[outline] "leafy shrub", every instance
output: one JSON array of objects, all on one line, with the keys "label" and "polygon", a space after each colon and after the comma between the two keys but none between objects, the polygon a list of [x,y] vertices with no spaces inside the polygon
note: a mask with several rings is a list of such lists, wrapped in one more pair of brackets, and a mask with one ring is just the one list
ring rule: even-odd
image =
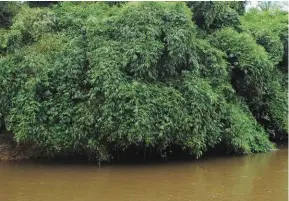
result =
[{"label": "leafy shrub", "polygon": [[[271,60],[276,64],[280,63],[284,59],[288,58],[288,14],[277,10],[275,11],[260,11],[252,9],[244,15],[241,19],[241,27],[243,31],[250,33],[255,37],[258,44],[262,45],[269,54]],[[288,69],[284,64],[280,67],[283,69]]]},{"label": "leafy shrub", "polygon": [[1,39],[1,45],[6,51],[11,52],[31,43],[35,42],[48,33],[50,34],[54,32],[57,28],[57,19],[54,13],[50,10],[46,8],[46,9],[35,8],[35,9],[30,8],[24,5],[13,19],[14,23],[10,28],[11,30],[4,35]]},{"label": "leafy shrub", "polygon": [[[274,130],[284,125],[283,96],[282,86],[276,77],[270,78],[276,68],[263,47],[259,46],[249,34],[236,32],[232,29],[222,29],[211,36],[205,35],[200,38],[198,30],[191,18],[192,14],[189,8],[183,3],[131,2],[116,6],[95,2],[64,2],[48,8],[29,8],[24,5],[20,12],[15,18],[10,30],[5,30],[1,43],[3,47],[0,63],[0,117],[6,128],[15,134],[15,139],[20,143],[32,143],[47,155],[66,154],[77,154],[89,156],[101,160],[109,160],[115,151],[125,151],[132,147],[157,150],[161,153],[171,146],[176,146],[199,157],[209,149],[220,143],[234,153],[249,153],[266,151],[272,147],[267,134],[252,116],[251,111],[258,120],[265,115],[260,110],[265,108],[270,117]],[[217,23],[218,28],[238,25],[237,21],[227,25],[222,16],[217,15],[214,19],[207,19],[207,28],[216,30],[211,23]],[[237,17],[237,12],[227,3],[225,7]],[[249,107],[239,100],[244,97]],[[238,74],[238,70],[244,73],[244,78]],[[223,9],[218,4],[217,9]]]},{"label": "leafy shrub", "polygon": [[224,138],[224,143],[226,144],[228,152],[238,153],[239,154],[246,154],[254,152],[263,152],[273,147],[271,143],[268,140],[268,136],[260,125],[258,125],[254,118],[250,113],[249,109],[242,103],[238,100],[238,104],[234,103],[227,104],[227,116],[225,130],[223,138]]},{"label": "leafy shrub", "polygon": [[[280,101],[280,94],[285,94],[285,89],[279,84],[273,84],[276,83],[280,83],[281,77],[273,76],[277,69],[275,69],[274,65],[267,53],[262,47],[256,44],[251,36],[245,33],[239,33],[231,29],[223,29],[213,35],[211,39],[212,43],[217,47],[227,52],[228,60],[230,63],[232,82],[237,94],[245,98],[250,108],[254,115],[260,122],[264,122],[264,119],[268,119],[268,117],[272,124],[275,124],[273,120],[276,113],[272,111],[275,107],[271,103],[277,101],[282,105],[278,105],[283,109],[278,109],[280,115],[280,110],[282,110],[283,119],[287,114],[287,107],[285,102]],[[286,130],[287,128],[278,127],[279,130]],[[282,97],[286,100],[285,96]],[[264,123],[269,124],[271,123]]]},{"label": "leafy shrub", "polygon": [[[193,18],[198,26],[203,29],[210,32],[224,27],[236,27],[238,26],[240,22],[240,18],[238,12],[242,12],[237,4],[232,5],[232,2],[203,2],[199,1],[201,2],[189,2],[187,3],[188,5],[191,9],[193,13]],[[237,9],[238,11],[234,10]]]},{"label": "leafy shrub", "polygon": [[15,15],[16,15],[19,10],[20,5],[19,4],[18,2],[14,2],[2,1],[0,3],[0,28],[7,28],[12,24],[12,20]]}]

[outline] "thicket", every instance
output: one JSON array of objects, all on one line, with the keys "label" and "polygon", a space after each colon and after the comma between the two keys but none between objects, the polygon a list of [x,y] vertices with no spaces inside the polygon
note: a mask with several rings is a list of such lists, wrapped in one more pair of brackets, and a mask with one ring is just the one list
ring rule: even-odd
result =
[{"label": "thicket", "polygon": [[[18,143],[29,143],[38,148],[42,154],[53,156],[59,154],[81,154],[100,160],[108,160],[114,157],[113,153],[124,152],[132,147],[142,150],[155,150],[164,156],[174,145],[198,157],[217,145],[223,145],[229,153],[244,154],[267,151],[275,146],[269,141],[269,136],[287,137],[287,113],[288,14],[280,11],[254,11],[244,12],[244,2],[176,2],[132,2],[119,4],[94,2],[63,2],[38,6],[23,3],[8,26],[0,30],[0,126],[2,130],[12,131]],[[8,19],[7,13],[11,12],[7,8],[1,21]]]}]

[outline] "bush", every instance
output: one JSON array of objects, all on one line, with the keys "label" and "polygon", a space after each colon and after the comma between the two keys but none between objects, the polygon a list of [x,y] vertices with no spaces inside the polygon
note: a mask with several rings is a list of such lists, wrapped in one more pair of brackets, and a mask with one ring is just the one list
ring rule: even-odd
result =
[{"label": "bush", "polygon": [[[221,143],[234,153],[249,153],[266,151],[272,147],[264,130],[255,120],[247,107],[238,96],[244,97],[254,115],[263,114],[259,108],[265,107],[275,127],[283,124],[282,107],[267,107],[267,104],[283,103],[281,98],[284,94],[275,78],[268,79],[275,68],[263,47],[259,46],[249,34],[239,33],[231,29],[223,29],[217,32],[208,39],[206,33],[201,39],[197,28],[191,20],[192,13],[185,3],[131,2],[116,6],[110,6],[104,3],[78,3],[64,2],[48,8],[29,8],[24,5],[10,30],[5,30],[2,42],[4,48],[0,62],[0,116],[6,127],[15,134],[15,139],[20,143],[31,143],[44,153],[53,156],[60,154],[76,154],[88,156],[100,160],[110,160],[115,152],[128,150],[131,146],[144,150],[158,150],[160,154],[174,146],[187,151],[198,158],[210,148]],[[246,73],[245,78],[238,75],[237,70]],[[229,68],[228,64],[235,65],[234,69]],[[237,61],[227,60],[228,56]],[[17,39],[13,44],[11,38]],[[221,23],[220,28],[227,25]],[[234,80],[232,87],[230,78]]]},{"label": "bush", "polygon": [[237,3],[231,2],[203,2],[199,1],[201,2],[187,2],[188,5],[191,9],[193,14],[193,18],[196,23],[200,28],[205,30],[209,32],[225,27],[236,27],[238,26],[240,22],[240,18],[239,13],[243,13],[242,9]]},{"label": "bush", "polygon": [[[279,64],[283,60],[288,59],[288,13],[276,10],[274,11],[260,11],[252,9],[244,15],[241,19],[241,26],[242,30],[251,34],[254,36],[258,44],[262,45],[269,54],[270,58],[275,64]],[[287,72],[287,67],[284,63],[279,67]]]},{"label": "bush", "polygon": [[57,19],[53,11],[46,8],[44,9],[37,8],[33,9],[25,5],[23,5],[16,16],[13,19],[14,23],[11,25],[9,33],[6,31],[1,38],[1,42],[2,52],[6,53],[12,52],[24,46],[38,41],[41,37],[45,37],[46,34],[53,34],[57,28]]},{"label": "bush", "polygon": [[227,151],[239,154],[246,154],[254,152],[263,152],[274,147],[272,145],[268,140],[268,136],[265,132],[263,128],[257,123],[252,115],[251,115],[249,110],[242,102],[238,101],[233,104],[231,103],[226,105],[227,107],[227,116],[225,129],[224,136],[224,142],[227,148]]},{"label": "bush", "polygon": [[[280,111],[283,111],[281,116],[278,117],[283,119],[287,114],[287,107],[284,101],[280,101],[280,95],[283,94],[283,99],[287,100],[285,95],[286,91],[281,85],[275,83],[281,83],[283,77],[273,76],[279,70],[274,68],[274,64],[270,59],[264,48],[256,44],[251,36],[245,33],[239,33],[231,29],[223,29],[211,36],[211,40],[214,45],[222,50],[227,52],[228,60],[230,63],[232,83],[238,95],[244,97],[249,106],[250,109],[259,122],[264,124],[268,128],[273,126],[269,124],[272,124],[276,127],[277,125],[277,130],[287,130],[287,127],[278,127],[274,117],[277,111],[271,111],[277,106],[273,106],[271,103],[278,101],[280,109],[278,109],[278,114],[280,115]],[[265,121],[267,119],[270,121]]]},{"label": "bush", "polygon": [[3,1],[1,2],[0,3],[0,28],[7,28],[12,24],[12,20],[15,15],[16,15],[19,10],[20,5],[19,4],[18,2],[7,2]]}]

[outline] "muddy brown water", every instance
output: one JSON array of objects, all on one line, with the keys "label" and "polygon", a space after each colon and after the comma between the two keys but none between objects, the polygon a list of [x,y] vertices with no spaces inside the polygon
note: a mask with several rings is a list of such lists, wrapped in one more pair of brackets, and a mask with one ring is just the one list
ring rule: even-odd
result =
[{"label": "muddy brown water", "polygon": [[0,162],[0,201],[166,201],[170,200],[175,201],[280,201],[288,201],[288,147],[286,146],[277,151],[266,153],[246,156],[230,157],[216,157],[187,162],[171,162],[162,164],[138,165],[112,165],[100,167],[96,165],[56,164],[22,163]]}]

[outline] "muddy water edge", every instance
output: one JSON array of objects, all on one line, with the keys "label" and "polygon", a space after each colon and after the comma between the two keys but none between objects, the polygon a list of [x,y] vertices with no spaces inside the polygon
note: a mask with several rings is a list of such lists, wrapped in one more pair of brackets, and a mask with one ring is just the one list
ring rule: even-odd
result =
[{"label": "muddy water edge", "polygon": [[95,164],[69,164],[30,162],[0,162],[0,201],[49,201],[53,200],[58,201],[112,201],[116,200],[121,201],[155,201],[178,200],[187,201],[191,200],[206,201],[210,200],[221,201],[272,201],[276,200],[281,201],[288,201],[288,144],[283,144],[279,150],[267,153],[255,154],[245,156],[223,157],[209,157],[197,160],[191,161],[168,162],[155,164],[143,164],[139,165],[125,164],[99,166]]}]

